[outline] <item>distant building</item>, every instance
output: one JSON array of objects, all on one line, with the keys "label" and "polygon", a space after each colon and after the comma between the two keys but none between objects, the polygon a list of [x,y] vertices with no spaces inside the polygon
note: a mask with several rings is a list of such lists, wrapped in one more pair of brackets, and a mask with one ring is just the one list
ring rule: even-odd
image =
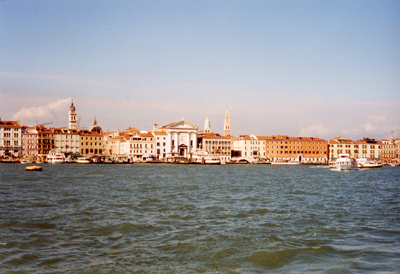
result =
[{"label": "distant building", "polygon": [[159,125],[155,124],[154,124],[152,133],[155,139],[155,146],[156,150],[155,153],[156,159],[161,160],[163,160],[165,157],[166,159],[167,151],[167,139],[168,135],[165,130],[160,130],[156,127]]},{"label": "distant building", "polygon": [[22,129],[22,155],[32,160],[36,160],[36,156],[38,155],[38,132],[36,126],[35,127],[31,127],[23,126]]},{"label": "distant building", "polygon": [[75,129],[69,129],[65,127],[61,128],[54,131],[54,148],[56,151],[64,153],[66,156],[70,155],[79,154],[80,152],[80,138],[79,131]]},{"label": "distant building", "polygon": [[232,147],[232,158],[235,158],[237,160],[244,159],[250,162],[253,162],[266,159],[266,153],[265,149],[266,145],[266,141],[264,137],[257,136],[253,135],[242,135],[232,139],[233,144]]},{"label": "distant building", "polygon": [[89,132],[80,132],[79,135],[79,140],[80,144],[79,146],[80,154],[83,156],[87,156],[102,155],[104,147],[103,146],[103,135],[97,132],[91,132],[87,131]]},{"label": "distant building", "polygon": [[334,160],[339,157],[337,156],[343,153],[350,154],[351,157],[358,158],[364,157],[366,158],[377,159],[381,157],[380,155],[381,143],[372,139],[368,138],[364,138],[363,140],[359,140],[355,141],[341,137],[337,137],[329,141],[329,159]]},{"label": "distant building", "polygon": [[19,121],[0,121],[0,157],[6,157],[4,156],[13,157],[21,157],[22,153],[22,147],[21,143],[22,133],[22,129]]},{"label": "distant building", "polygon": [[130,137],[128,142],[126,143],[129,143],[129,158],[133,160],[133,161],[144,160],[152,159],[152,160],[156,158],[156,151],[155,136],[151,133],[147,132],[143,132]]},{"label": "distant building", "polygon": [[380,143],[381,143],[380,156],[381,158],[389,160],[390,159],[394,159],[399,158],[398,149],[398,145],[396,145],[395,140],[391,139],[387,139],[385,140],[381,140]]},{"label": "distant building", "polygon": [[216,133],[208,132],[200,132],[197,136],[198,144],[197,146],[199,150],[206,151],[208,155],[217,156],[224,162],[230,161],[231,157],[231,137],[226,136],[222,136]]},{"label": "distant building", "polygon": [[37,127],[38,135],[38,155],[41,159],[44,162],[49,152],[50,151],[54,149],[54,139],[55,129],[53,128],[49,128],[51,129],[46,128],[42,125],[41,125]]},{"label": "distant building", "polygon": [[166,157],[172,157],[170,158],[178,157],[190,159],[197,148],[197,137],[198,127],[184,120],[172,123],[168,125],[161,127],[160,129],[165,131],[167,135],[166,138]]},{"label": "distant building", "polygon": [[266,138],[266,155],[271,161],[275,161],[279,159],[284,159],[299,160],[303,162],[318,163],[324,163],[328,161],[328,143],[326,140],[314,137],[300,137],[278,136],[270,136]]}]

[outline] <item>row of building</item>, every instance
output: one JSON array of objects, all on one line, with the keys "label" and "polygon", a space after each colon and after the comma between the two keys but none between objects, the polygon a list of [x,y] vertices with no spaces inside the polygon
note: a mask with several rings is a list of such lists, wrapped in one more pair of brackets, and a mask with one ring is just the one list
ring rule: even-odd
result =
[{"label": "row of building", "polygon": [[400,139],[375,140],[367,138],[355,141],[339,137],[329,140],[312,137],[269,136],[242,135],[238,137],[231,136],[229,113],[227,108],[225,115],[223,135],[211,132],[210,122],[207,117],[203,130],[183,119],[179,121],[160,127],[154,123],[152,131],[139,130],[131,127],[122,131],[104,132],[94,119],[93,125],[87,129],[79,129],[77,123],[77,113],[72,101],[68,115],[69,121],[69,127],[53,128],[47,128],[42,125],[36,125],[32,127],[21,126],[19,121],[0,121],[0,157],[35,158],[44,159],[52,149],[71,157],[86,156],[123,156],[133,160],[164,160],[172,158],[184,158],[189,159],[200,152],[219,157],[224,161],[243,160],[251,162],[264,161],[275,161],[279,159],[290,159],[313,163],[325,163],[338,157],[339,153],[348,153],[356,158],[363,157],[393,161],[399,158],[400,150]]}]

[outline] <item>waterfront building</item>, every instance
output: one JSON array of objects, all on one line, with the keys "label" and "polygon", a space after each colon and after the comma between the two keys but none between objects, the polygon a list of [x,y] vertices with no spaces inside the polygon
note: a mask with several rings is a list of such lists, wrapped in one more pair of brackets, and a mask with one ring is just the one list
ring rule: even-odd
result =
[{"label": "waterfront building", "polygon": [[224,124],[224,136],[230,136],[231,132],[230,127],[230,120],[229,116],[228,107],[226,110]]},{"label": "waterfront building", "polygon": [[231,137],[227,136],[222,136],[217,133],[207,132],[206,131],[199,132],[197,136],[197,145],[198,149],[204,151],[202,152],[207,152],[208,155],[217,156],[223,161],[227,162],[231,160]]},{"label": "waterfront building", "polygon": [[261,160],[266,160],[266,137],[257,136],[253,135],[240,135],[242,136],[232,138],[232,158],[239,160],[243,159],[249,162],[255,162]]},{"label": "waterfront building", "polygon": [[19,121],[4,121],[0,120],[0,157],[21,157],[22,153],[22,147],[21,143],[22,133],[22,129]]},{"label": "waterfront building", "polygon": [[112,132],[106,132],[102,133],[103,137],[103,141],[104,153],[106,155],[128,155],[129,153],[129,143],[124,143],[129,140],[131,136],[138,134],[141,134],[139,130],[135,128],[128,127],[128,128],[124,130],[121,133],[119,130]]},{"label": "waterfront building", "polygon": [[88,131],[84,132],[79,132],[79,143],[80,141],[79,149],[80,155],[85,156],[89,156],[102,155],[104,150],[103,143],[103,135],[97,132],[93,132]]},{"label": "waterfront building", "polygon": [[167,137],[168,135],[165,130],[160,130],[156,127],[159,125],[155,124],[154,124],[152,133],[154,137],[155,141],[155,155],[157,160],[163,160],[165,157],[166,159],[167,147]]},{"label": "waterfront building", "polygon": [[103,141],[104,153],[107,155],[116,155],[127,154],[127,153],[123,147],[123,150],[125,151],[121,151],[121,144],[127,141],[131,135],[130,133],[124,132],[126,131],[121,132],[118,130],[114,132],[109,132],[103,133]]},{"label": "waterfront building", "polygon": [[166,137],[166,157],[175,158],[183,158],[190,159],[197,148],[197,137],[198,127],[182,119],[181,121],[172,123],[164,126],[159,129],[166,131],[167,136]]},{"label": "waterfront building", "polygon": [[67,156],[72,155],[76,155],[80,153],[80,136],[79,131],[75,129],[71,129],[64,127],[54,131],[54,149],[58,152],[64,153],[66,157]]},{"label": "waterfront building", "polygon": [[388,139],[379,141],[381,144],[380,149],[380,153],[379,153],[381,158],[389,161],[395,159],[399,157],[398,151],[398,147],[393,139]]},{"label": "waterfront building", "polygon": [[69,112],[69,129],[72,130],[76,130],[78,129],[77,120],[77,113],[74,105],[72,100]]},{"label": "waterfront building", "polygon": [[271,136],[266,138],[266,157],[273,161],[284,159],[285,160],[297,160],[301,161],[305,163],[324,163],[328,162],[328,143],[326,140],[314,137],[300,137],[278,136]]},{"label": "waterfront building", "polygon": [[396,138],[398,139],[393,139],[395,146],[396,144],[397,156],[397,161],[399,161],[400,155],[400,138]]},{"label": "waterfront building", "polygon": [[37,125],[38,137],[38,156],[40,160],[44,162],[49,152],[49,151],[54,149],[54,133],[55,129],[53,128],[47,128],[42,125],[38,126]]},{"label": "waterfront building", "polygon": [[155,153],[156,151],[155,136],[151,133],[144,131],[139,134],[134,135],[129,138],[129,151],[129,158],[133,160],[134,161],[145,161],[151,159],[155,159],[156,157]]},{"label": "waterfront building", "polygon": [[341,137],[337,137],[329,141],[329,160],[335,160],[339,154],[344,153],[350,154],[353,158],[360,158],[364,157],[367,158],[376,159],[380,158],[380,142],[373,139],[367,138],[362,139],[364,140],[359,140],[355,141]]},{"label": "waterfront building", "polygon": [[22,147],[22,155],[31,160],[36,160],[36,158],[38,154],[38,132],[36,126],[34,127],[30,127],[24,126],[21,128],[22,136],[22,143],[21,141]]}]

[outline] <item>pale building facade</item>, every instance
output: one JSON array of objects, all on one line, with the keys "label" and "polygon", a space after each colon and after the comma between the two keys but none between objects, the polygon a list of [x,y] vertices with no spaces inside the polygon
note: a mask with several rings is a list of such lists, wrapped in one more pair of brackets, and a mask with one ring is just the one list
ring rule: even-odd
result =
[{"label": "pale building facade", "polygon": [[168,135],[165,130],[159,130],[158,131],[157,126],[155,123],[153,130],[152,134],[153,134],[155,141],[155,153],[156,159],[160,160],[164,160],[166,158],[167,154],[167,139]]},{"label": "pale building facade", "polygon": [[250,162],[255,162],[261,160],[266,160],[266,153],[265,149],[266,145],[266,138],[253,135],[243,135],[232,139],[232,157],[237,160],[244,159]]},{"label": "pale building facade", "polygon": [[367,138],[363,140],[353,141],[349,139],[346,139],[342,137],[338,137],[329,141],[329,160],[334,160],[339,157],[337,156],[343,153],[350,154],[354,158],[361,158],[365,157],[366,158],[377,159],[381,157],[380,155],[381,143]]},{"label": "pale building facade", "polygon": [[21,145],[22,137],[22,128],[20,125],[19,121],[0,121],[0,157],[21,157],[22,153],[22,143]]},{"label": "pale building facade", "polygon": [[190,159],[197,148],[197,137],[198,127],[184,120],[161,127],[160,129],[165,131],[167,135],[166,138],[166,157],[172,157],[170,158],[178,157]]},{"label": "pale building facade", "polygon": [[35,159],[38,154],[38,132],[36,128],[37,127],[29,127],[23,126],[22,129],[22,155],[29,158],[34,159]]},{"label": "pale building facade", "polygon": [[121,143],[122,143],[128,140],[131,135],[130,133],[123,131],[124,132],[116,131],[114,132],[108,132],[102,133],[103,139],[103,146],[104,150],[103,154],[108,155],[115,155],[126,154],[121,152]]},{"label": "pale building facade", "polygon": [[129,144],[129,158],[133,160],[134,161],[141,161],[152,160],[156,158],[156,147],[155,138],[153,134],[148,132],[143,132],[141,133],[130,137],[128,142]]},{"label": "pale building facade", "polygon": [[226,136],[222,136],[216,133],[207,132],[203,132],[199,133],[197,137],[198,143],[197,147],[200,150],[207,153],[207,155],[217,156],[223,161],[227,162],[231,160],[231,137]]},{"label": "pale building facade", "polygon": [[59,128],[61,129],[55,131],[54,134],[54,149],[58,152],[64,153],[66,156],[74,154],[79,154],[80,152],[80,136],[78,131],[73,129],[71,130],[67,128]]},{"label": "pale building facade", "polygon": [[380,154],[381,158],[391,159],[395,159],[399,157],[398,150],[398,148],[395,142],[395,140],[388,139],[386,140],[382,140],[380,141],[381,145]]}]

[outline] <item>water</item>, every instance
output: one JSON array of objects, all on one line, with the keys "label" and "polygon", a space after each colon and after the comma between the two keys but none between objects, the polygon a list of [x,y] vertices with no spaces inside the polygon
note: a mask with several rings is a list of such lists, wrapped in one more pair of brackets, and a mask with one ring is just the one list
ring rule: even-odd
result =
[{"label": "water", "polygon": [[308,166],[231,165],[217,166],[146,164],[124,165],[80,165],[76,164],[54,165],[44,164],[42,172],[25,172],[25,165],[0,164],[0,273],[311,273],[400,273],[400,167],[385,167],[381,169],[351,172],[335,172],[328,169]]}]

